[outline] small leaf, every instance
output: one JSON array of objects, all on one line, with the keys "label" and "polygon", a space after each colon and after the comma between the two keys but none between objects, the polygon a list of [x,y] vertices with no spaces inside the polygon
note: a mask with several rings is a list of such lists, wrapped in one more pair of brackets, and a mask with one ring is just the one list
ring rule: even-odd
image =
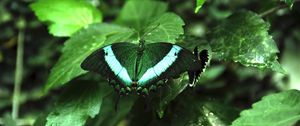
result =
[{"label": "small leaf", "polygon": [[212,30],[212,33],[209,34],[210,42],[211,47],[213,52],[216,54],[213,55],[222,60],[232,60],[240,63],[246,66],[250,66],[255,67],[262,69],[269,68],[277,72],[285,73],[284,69],[281,66],[278,62],[276,54],[279,52],[275,42],[272,38],[268,33],[269,27],[270,27],[269,23],[265,22],[260,16],[252,12],[248,11],[242,11],[237,13],[236,13],[231,16],[221,24]]},{"label": "small leaf", "polygon": [[145,29],[145,33],[148,33],[143,37],[145,37],[144,39],[148,42],[171,42],[175,43],[177,38],[182,34],[184,33],[183,27],[184,23],[182,19],[177,15],[173,13],[166,13],[161,16],[153,20]]},{"label": "small leaf", "polygon": [[290,8],[291,10],[293,6],[293,5],[295,1],[296,0],[284,0],[284,1]]},{"label": "small leaf", "polygon": [[3,121],[3,125],[6,126],[17,126],[17,124],[16,120],[13,119],[10,114],[6,113],[4,116],[3,120],[1,121]]},{"label": "small leaf", "polygon": [[56,104],[54,109],[50,113],[47,117],[47,119],[46,126],[81,126],[85,124],[86,120],[90,117],[92,118],[99,113],[103,98],[113,90],[106,90],[110,87],[105,87],[106,83],[101,86],[94,82],[90,81],[79,81],[76,83],[72,83],[60,97]]},{"label": "small leaf", "polygon": [[196,0],[196,4],[195,13],[199,12],[199,11],[205,2],[205,0]]},{"label": "small leaf", "polygon": [[52,69],[45,86],[46,92],[50,89],[64,84],[74,78],[87,72],[82,70],[80,66],[81,62],[90,54],[97,49],[107,44],[114,42],[119,42],[127,40],[133,33],[133,31],[127,28],[122,27],[115,25],[107,24],[101,23],[103,24],[95,24],[91,25],[86,29],[82,30],[78,32],[72,37],[68,40],[66,42],[62,52],[62,55]]},{"label": "small leaf", "polygon": [[244,125],[251,126],[291,126],[300,120],[300,91],[296,90],[290,90],[279,93],[270,95],[263,97],[261,101],[258,102],[253,104],[251,109],[245,110],[240,113],[240,117],[235,120],[232,124],[232,126],[246,126]]},{"label": "small leaf", "polygon": [[45,21],[50,22],[49,30],[52,35],[57,36],[70,36],[77,31],[78,31],[82,28],[87,26],[90,24],[100,22],[102,21],[102,16],[100,12],[91,4],[84,0],[40,0],[30,5],[32,9],[33,10],[40,21]]},{"label": "small leaf", "polygon": [[150,22],[153,18],[160,16],[167,10],[167,4],[166,4],[163,2],[158,1],[142,0],[128,0],[123,7],[117,19],[117,23],[134,28],[135,29],[139,32],[143,32],[142,31]]}]

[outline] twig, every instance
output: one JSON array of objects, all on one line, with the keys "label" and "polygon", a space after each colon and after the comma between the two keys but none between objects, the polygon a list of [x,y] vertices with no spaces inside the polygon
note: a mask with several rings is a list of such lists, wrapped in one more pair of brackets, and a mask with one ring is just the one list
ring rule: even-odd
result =
[{"label": "twig", "polygon": [[260,14],[259,13],[260,17],[264,17],[277,11],[283,8],[289,7],[285,4],[281,4],[283,5],[279,5],[272,8]]},{"label": "twig", "polygon": [[[283,4],[279,4],[279,5],[272,8],[266,11],[261,13],[260,15],[259,13],[260,17],[264,17],[277,11],[281,9],[289,7],[286,3],[281,3]],[[298,2],[300,2],[300,0],[294,0],[294,4]]]},{"label": "twig", "polygon": [[12,110],[12,118],[15,120],[17,120],[19,111],[19,100],[21,91],[21,87],[23,72],[23,60],[24,54],[23,56],[24,50],[24,34],[23,29],[20,29],[18,35],[17,55],[16,62],[15,79],[14,88],[12,105],[13,103]]}]

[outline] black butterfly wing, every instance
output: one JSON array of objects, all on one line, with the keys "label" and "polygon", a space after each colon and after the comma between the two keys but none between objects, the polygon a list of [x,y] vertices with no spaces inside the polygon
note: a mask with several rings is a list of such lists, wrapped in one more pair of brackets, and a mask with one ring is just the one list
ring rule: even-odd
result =
[{"label": "black butterfly wing", "polygon": [[125,86],[129,86],[131,83],[131,79],[134,72],[132,69],[134,62],[134,60],[129,60],[131,59],[135,59],[136,57],[136,51],[137,45],[130,43],[122,42],[124,43],[116,43],[109,45],[106,46],[97,50],[90,55],[82,62],[81,67],[85,70],[98,73],[103,76],[105,77],[114,79]]}]

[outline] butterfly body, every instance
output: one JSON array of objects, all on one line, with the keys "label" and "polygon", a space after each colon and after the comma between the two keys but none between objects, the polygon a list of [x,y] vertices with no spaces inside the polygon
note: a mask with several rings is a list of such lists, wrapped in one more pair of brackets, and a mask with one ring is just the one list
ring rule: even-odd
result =
[{"label": "butterfly body", "polygon": [[157,43],[144,44],[142,41],[138,44],[124,42],[120,43],[115,43],[104,47],[99,49],[86,58],[80,66],[85,70],[95,72],[109,79],[109,83],[115,88],[115,90],[121,94],[138,93],[136,94],[148,95],[149,91],[154,91],[159,87],[164,85],[167,80],[178,76],[182,73],[188,71],[196,71],[202,68],[202,64],[198,58],[198,57],[186,49],[177,45],[163,42]]}]

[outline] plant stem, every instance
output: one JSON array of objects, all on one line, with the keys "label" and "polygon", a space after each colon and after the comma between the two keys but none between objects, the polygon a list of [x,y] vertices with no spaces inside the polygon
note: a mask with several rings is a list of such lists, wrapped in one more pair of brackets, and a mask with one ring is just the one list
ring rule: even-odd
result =
[{"label": "plant stem", "polygon": [[[264,17],[277,11],[281,9],[289,7],[286,3],[281,3],[283,4],[279,4],[279,5],[272,8],[266,11],[261,13],[262,14],[258,14],[262,17]],[[294,3],[299,2],[300,2],[300,0],[294,0]]]},{"label": "plant stem", "polygon": [[12,110],[12,118],[16,120],[17,120],[19,112],[19,100],[21,91],[21,87],[23,72],[23,64],[24,42],[24,33],[22,29],[20,29],[18,35],[17,55],[16,62],[15,79],[14,87],[13,98],[12,105],[13,103]]},{"label": "plant stem", "polygon": [[281,4],[283,5],[279,5],[272,8],[260,14],[259,13],[260,17],[264,17],[277,11],[283,8],[289,7],[285,4]]}]

